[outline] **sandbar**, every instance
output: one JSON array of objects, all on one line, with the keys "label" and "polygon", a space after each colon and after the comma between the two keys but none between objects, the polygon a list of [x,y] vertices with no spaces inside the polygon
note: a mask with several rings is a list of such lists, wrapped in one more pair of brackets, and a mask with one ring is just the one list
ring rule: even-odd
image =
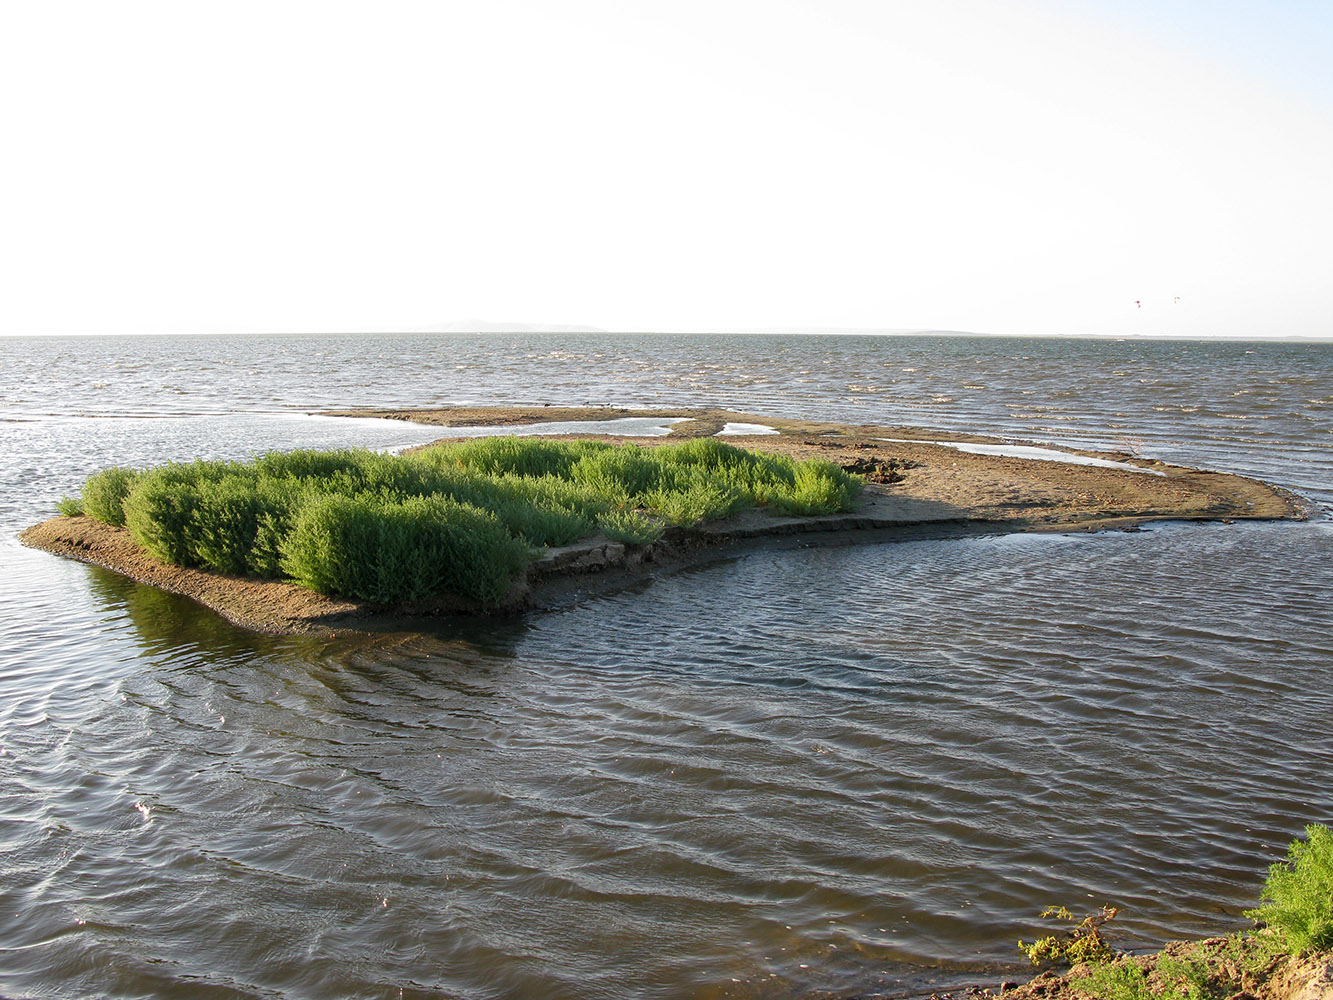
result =
[{"label": "sandbar", "polygon": [[1029,531],[1085,531],[1132,528],[1149,520],[1223,521],[1304,519],[1308,509],[1297,495],[1251,478],[1181,467],[1126,454],[1080,451],[1069,454],[1117,464],[1079,464],[958,450],[958,441],[995,445],[1013,444],[980,435],[947,434],[947,443],[932,442],[932,432],[914,428],[817,422],[719,410],[532,407],[453,407],[424,410],[342,410],[326,415],[389,418],[443,426],[529,425],[557,421],[592,421],[646,416],[674,419],[669,436],[634,440],[646,448],[743,424],[763,429],[761,434],[728,434],[727,442],[754,450],[780,452],[797,459],[822,458],[867,477],[866,488],[853,512],[819,517],[780,517],[750,509],[721,522],[669,529],[659,542],[631,546],[599,536],[539,555],[499,608],[486,609],[449,595],[407,606],[385,608],[356,600],[322,595],[289,583],[229,576],[166,564],[148,555],[126,532],[86,517],[56,517],[20,533],[24,545],[111,569],[137,581],[192,598],[246,629],[281,634],[427,630],[438,620],[460,615],[505,614],[562,606],[653,573],[762,546],[832,544]]}]

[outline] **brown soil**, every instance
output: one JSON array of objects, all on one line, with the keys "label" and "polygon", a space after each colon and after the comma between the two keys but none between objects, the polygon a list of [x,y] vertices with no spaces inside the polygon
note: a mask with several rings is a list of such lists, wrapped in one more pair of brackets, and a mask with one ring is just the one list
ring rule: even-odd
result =
[{"label": "brown soil", "polygon": [[[1216,937],[1200,941],[1167,943],[1159,952],[1122,958],[1144,970],[1152,996],[1185,1000],[1185,991],[1169,986],[1154,973],[1163,957],[1186,962],[1201,960],[1207,965],[1207,995],[1218,1000],[1333,1000],[1333,952],[1326,951],[1298,958],[1289,956],[1260,958],[1255,937],[1245,937],[1239,957],[1236,938]],[[853,994],[831,991],[806,993],[807,1000],[998,1000],[1099,1000],[1077,983],[1092,972],[1091,966],[1082,965],[1033,973],[1030,966],[991,967],[969,972],[959,968],[924,968],[915,972],[898,969],[884,975],[873,988]]]},{"label": "brown soil", "polygon": [[[1130,958],[1152,979],[1154,969],[1164,956],[1178,959],[1203,958],[1209,966],[1211,992],[1228,1000],[1333,1000],[1333,951],[1301,957],[1281,956],[1254,967],[1246,967],[1227,957],[1228,939],[1219,937],[1197,942],[1172,942],[1156,953]],[[1025,982],[997,984],[991,987],[973,986],[945,993],[930,994],[931,1000],[963,1000],[966,996],[983,1000],[1002,994],[1006,1000],[1091,1000],[1090,995],[1075,984],[1090,971],[1085,965],[1061,972],[1045,971]]]},{"label": "brown soil", "polygon": [[[702,551],[756,544],[826,543],[995,532],[1127,528],[1151,519],[1231,520],[1300,518],[1305,515],[1297,497],[1256,480],[1171,466],[1122,455],[1099,455],[1165,473],[1158,477],[1128,470],[970,454],[920,440],[924,432],[901,428],[826,424],[720,411],[583,409],[555,407],[456,408],[426,411],[343,410],[340,415],[389,417],[448,425],[533,423],[541,420],[596,419],[632,415],[691,416],[694,430],[713,433],[727,421],[762,423],[779,429],[779,434],[727,438],[731,444],[803,458],[819,457],[866,474],[869,481],[856,512],[817,518],[781,518],[754,511],[696,529],[674,529],[652,546],[627,546],[599,537],[544,554],[516,586],[502,610],[549,606],[575,599],[589,590],[613,586],[653,569],[697,559]],[[424,616],[476,613],[481,609],[448,596],[408,608],[383,609],[360,601],[326,597],[290,584],[226,576],[168,565],[148,556],[125,532],[84,517],[56,518],[22,532],[23,544],[106,567],[132,578],[194,599],[242,626],[264,632],[293,633],[351,630],[408,630]],[[651,448],[668,442],[661,438],[635,440]],[[915,439],[886,443],[882,437]]]}]

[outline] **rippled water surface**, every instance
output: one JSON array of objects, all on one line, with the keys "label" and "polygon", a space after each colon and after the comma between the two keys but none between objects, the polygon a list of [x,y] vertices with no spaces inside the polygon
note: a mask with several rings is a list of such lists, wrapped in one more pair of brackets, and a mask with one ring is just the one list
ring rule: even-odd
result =
[{"label": "rippled water surface", "polygon": [[[552,336],[0,339],[0,992],[8,997],[756,997],[893,992],[916,965],[968,969],[1010,960],[1045,904],[1121,906],[1121,941],[1141,945],[1243,925],[1267,865],[1306,822],[1333,820],[1333,521],[1333,345],[918,338]],[[319,639],[254,636],[181,599],[19,546],[13,536],[99,467],[337,443],[397,448],[436,436],[407,424],[304,416],[319,407],[432,405],[451,401],[719,405],[743,410],[984,431],[1023,440],[1101,445],[1262,476],[1310,497],[1317,515],[1305,524],[1175,526],[1093,536],[1015,536],[749,553],[592,598],[563,611],[431,634]]]}]

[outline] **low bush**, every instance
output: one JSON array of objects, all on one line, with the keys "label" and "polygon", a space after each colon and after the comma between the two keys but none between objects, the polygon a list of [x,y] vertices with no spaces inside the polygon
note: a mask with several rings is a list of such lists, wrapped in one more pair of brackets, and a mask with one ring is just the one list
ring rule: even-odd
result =
[{"label": "low bush", "polygon": [[638,544],[646,544],[658,540],[664,532],[664,524],[659,520],[655,520],[641,512],[632,510],[611,510],[600,516],[597,522],[602,532],[615,541]]},{"label": "low bush", "polygon": [[794,481],[789,491],[774,497],[773,506],[781,512],[806,516],[831,514],[848,508],[860,484],[846,475],[840,468],[826,461],[813,460],[796,466],[794,470]]},{"label": "low bush", "polygon": [[283,571],[295,582],[321,592],[343,594],[385,604],[413,601],[447,590],[490,604],[499,602],[515,576],[528,562],[528,546],[507,532],[497,517],[483,510],[440,497],[412,497],[397,499],[367,495],[349,497],[325,494],[304,505],[294,518],[291,533],[283,550]]},{"label": "low bush", "polygon": [[1311,824],[1305,828],[1305,840],[1298,839],[1290,845],[1286,861],[1270,866],[1259,906],[1245,914],[1271,929],[1282,951],[1295,955],[1333,947],[1333,831],[1321,824]]},{"label": "low bush", "polygon": [[138,473],[130,469],[112,466],[89,477],[83,487],[80,504],[84,513],[111,525],[119,527],[125,525],[124,501]]},{"label": "low bush", "polygon": [[665,518],[670,524],[685,525],[720,519],[756,502],[753,495],[741,487],[721,469],[711,473],[704,466],[667,464],[663,466],[655,486],[642,495],[644,506]]},{"label": "low bush", "polygon": [[1207,961],[1197,953],[1179,957],[1164,955],[1157,962],[1154,973],[1164,993],[1170,997],[1188,1000],[1212,1000],[1220,992]]},{"label": "low bush", "polygon": [[557,442],[543,439],[512,437],[484,437],[441,445],[431,450],[436,461],[450,463],[473,472],[488,475],[513,475],[531,478],[553,475],[568,479],[571,467],[586,453],[613,447],[602,442]]},{"label": "low bush", "polygon": [[191,525],[196,505],[196,496],[191,484],[173,479],[170,467],[149,471],[140,477],[124,501],[124,524],[136,541],[157,559],[183,566],[197,566],[191,544]]},{"label": "low bush", "polygon": [[662,462],[654,459],[653,455],[634,445],[600,449],[586,454],[570,467],[569,478],[575,483],[589,487],[599,493],[608,496],[623,495],[627,497],[642,495],[654,487],[660,477]]},{"label": "low bush", "polygon": [[294,511],[300,502],[303,492],[300,488],[284,487],[270,480],[253,480],[243,475],[229,475],[220,479],[203,481],[192,487],[195,507],[189,527],[189,547],[196,564],[217,572],[273,577],[280,576],[281,550]]}]

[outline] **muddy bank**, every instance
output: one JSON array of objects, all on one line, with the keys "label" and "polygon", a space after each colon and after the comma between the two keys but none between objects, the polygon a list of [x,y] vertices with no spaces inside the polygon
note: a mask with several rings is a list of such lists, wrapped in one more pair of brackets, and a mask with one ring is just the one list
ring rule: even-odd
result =
[{"label": "muddy bank", "polygon": [[[1108,467],[970,453],[920,439],[924,432],[903,428],[822,424],[728,411],[653,411],[659,416],[686,417],[695,431],[713,433],[728,423],[764,424],[779,433],[728,437],[727,441],[747,448],[784,453],[798,459],[820,457],[868,477],[856,511],[822,517],[775,517],[754,509],[706,526],[672,529],[652,545],[628,545],[597,537],[543,553],[496,610],[447,596],[413,605],[386,609],[356,600],[327,597],[288,583],[233,577],[169,565],[149,556],[123,531],[86,517],[57,517],[20,534],[23,544],[108,568],[131,578],[194,599],[241,626],[269,633],[420,630],[435,618],[559,606],[658,571],[759,546],[829,544],[1014,531],[1059,531],[1128,528],[1147,520],[1201,520],[1290,519],[1304,516],[1299,499],[1283,490],[1243,477],[1176,467],[1121,454],[1068,453],[1120,464]],[[610,419],[645,411],[507,407],[414,411],[343,411],[343,415],[359,415],[474,425],[485,417],[506,425],[531,423],[534,412],[549,419]],[[985,438],[950,435],[950,441],[987,442]],[[634,439],[649,448],[672,439]]]},{"label": "muddy bank", "polygon": [[[1179,961],[1192,959],[1205,961],[1209,970],[1207,995],[1218,1000],[1333,1000],[1333,952],[1325,951],[1298,957],[1286,955],[1257,960],[1237,951],[1234,938],[1217,937],[1195,942],[1170,942],[1161,951],[1128,959],[1149,977],[1149,983],[1162,959]],[[831,993],[818,996],[818,1000],[994,1000],[1095,1000],[1094,995],[1077,983],[1093,970],[1084,964],[1070,969],[1045,971],[1027,975],[971,977],[941,970],[885,981],[884,985],[858,994]],[[1152,983],[1162,991],[1157,996],[1185,998],[1185,993]],[[936,989],[923,985],[923,979],[940,983]]]}]

